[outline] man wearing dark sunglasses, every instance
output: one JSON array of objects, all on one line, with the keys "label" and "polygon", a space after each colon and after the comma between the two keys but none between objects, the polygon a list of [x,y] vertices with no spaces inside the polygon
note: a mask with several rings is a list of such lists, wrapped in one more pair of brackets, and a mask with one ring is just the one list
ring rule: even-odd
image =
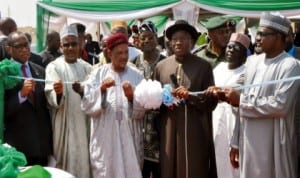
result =
[{"label": "man wearing dark sunglasses", "polygon": [[[57,59],[49,63],[46,68],[46,82],[45,92],[50,106],[53,112],[52,116],[53,128],[54,159],[57,161],[56,166],[57,167],[71,173],[76,177],[90,177],[88,137],[89,133],[87,116],[80,109],[81,97],[78,93],[73,90],[73,88],[80,88],[80,82],[82,82],[91,71],[91,65],[82,59],[78,58],[79,44],[77,29],[72,26],[64,26],[60,33],[63,56],[58,57]],[[62,83],[67,81],[72,82],[71,84]]]}]

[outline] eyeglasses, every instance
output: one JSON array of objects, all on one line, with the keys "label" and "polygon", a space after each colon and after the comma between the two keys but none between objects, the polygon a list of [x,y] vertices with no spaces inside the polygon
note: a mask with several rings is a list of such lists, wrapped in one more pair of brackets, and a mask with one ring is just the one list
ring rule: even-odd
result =
[{"label": "eyeglasses", "polygon": [[12,45],[12,47],[18,50],[23,49],[24,48],[29,49],[29,43],[20,43],[22,44]]},{"label": "eyeglasses", "polygon": [[71,46],[72,47],[76,47],[78,44],[78,42],[72,42],[68,43],[63,43],[62,46],[66,48],[69,48]]},{"label": "eyeglasses", "polygon": [[174,43],[179,41],[182,42],[186,42],[192,39],[190,38],[173,38],[172,37],[171,42],[175,42]]},{"label": "eyeglasses", "polygon": [[266,32],[258,31],[256,34],[256,36],[259,36],[264,37],[277,34],[278,33],[272,32]]},{"label": "eyeglasses", "polygon": [[235,44],[228,44],[227,47],[229,49],[234,49],[236,51],[241,51],[241,50],[240,46],[239,46]]}]

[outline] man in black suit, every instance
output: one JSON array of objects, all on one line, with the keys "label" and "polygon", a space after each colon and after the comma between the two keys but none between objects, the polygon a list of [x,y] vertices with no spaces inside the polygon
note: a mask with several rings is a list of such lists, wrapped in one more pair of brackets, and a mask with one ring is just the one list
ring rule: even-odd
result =
[{"label": "man in black suit", "polygon": [[92,65],[97,64],[99,61],[98,56],[101,51],[100,46],[99,48],[99,43],[97,41],[93,41],[92,39],[92,35],[88,33],[85,37],[86,37],[86,40],[85,49],[88,53],[88,61],[86,61]]},{"label": "man in black suit", "polygon": [[17,86],[12,89],[5,91],[5,105],[4,128],[4,141],[25,154],[28,164],[26,165],[32,165],[36,164],[44,166],[48,164],[48,158],[52,153],[52,133],[50,117],[44,92],[44,82],[36,82],[33,80],[27,78],[35,78],[44,79],[45,73],[43,68],[29,61],[30,53],[30,49],[28,40],[23,32],[13,32],[8,36],[8,40],[6,48],[11,56],[11,59],[20,64],[21,72],[26,79],[22,80]]}]

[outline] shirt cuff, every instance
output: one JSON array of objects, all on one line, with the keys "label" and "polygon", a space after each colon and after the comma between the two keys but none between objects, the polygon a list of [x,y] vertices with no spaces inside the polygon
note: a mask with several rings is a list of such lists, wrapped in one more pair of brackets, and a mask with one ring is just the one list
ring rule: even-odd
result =
[{"label": "shirt cuff", "polygon": [[21,92],[18,92],[19,103],[21,104],[27,100],[27,96],[23,97],[21,96]]}]

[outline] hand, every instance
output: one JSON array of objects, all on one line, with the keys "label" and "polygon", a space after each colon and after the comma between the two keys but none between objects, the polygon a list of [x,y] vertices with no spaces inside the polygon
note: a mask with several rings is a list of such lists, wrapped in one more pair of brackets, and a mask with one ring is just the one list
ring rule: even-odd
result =
[{"label": "hand", "polygon": [[224,89],[226,101],[233,106],[237,107],[239,106],[240,98],[240,92],[236,90],[235,90],[232,88],[226,88],[228,89]]},{"label": "hand", "polygon": [[233,167],[234,168],[238,168],[239,166],[239,150],[235,148],[232,148],[231,146],[229,155],[230,157],[230,161]]},{"label": "hand", "polygon": [[63,92],[63,84],[61,80],[58,81],[53,84],[53,87],[56,94],[61,95]]},{"label": "hand", "polygon": [[211,87],[208,87],[205,91],[204,95],[208,97],[214,98],[218,100],[225,101],[226,101],[225,94],[225,93],[222,88],[214,86],[209,86]]},{"label": "hand", "polygon": [[106,92],[107,88],[109,88],[113,86],[115,86],[115,81],[111,78],[110,77],[105,79],[104,79],[102,84],[100,88],[102,93],[105,92]]},{"label": "hand", "polygon": [[125,95],[129,101],[133,101],[134,92],[132,87],[129,81],[125,81],[122,85],[124,93],[125,93]]},{"label": "hand", "polygon": [[172,91],[172,95],[180,99],[188,99],[189,97],[189,93],[187,89],[183,86],[179,86],[179,87],[175,89]]},{"label": "hand", "polygon": [[21,90],[21,96],[24,97],[33,92],[35,87],[35,81],[31,79],[28,79],[24,80],[23,86]]},{"label": "hand", "polygon": [[72,84],[72,89],[81,96],[83,96],[83,88],[79,82],[80,81],[74,81]]}]

